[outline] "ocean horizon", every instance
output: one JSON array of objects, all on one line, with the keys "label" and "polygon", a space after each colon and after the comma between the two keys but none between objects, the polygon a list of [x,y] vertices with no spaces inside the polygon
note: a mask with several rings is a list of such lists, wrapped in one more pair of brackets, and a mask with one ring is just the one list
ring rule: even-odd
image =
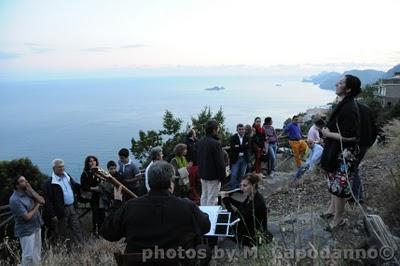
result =
[{"label": "ocean horizon", "polygon": [[[251,124],[256,116],[262,117],[271,116],[276,128],[281,128],[286,119],[300,112],[304,112],[308,109],[325,105],[335,99],[335,92],[321,89],[316,85],[302,82],[302,77],[288,76],[267,76],[229,77],[206,76],[202,77],[142,77],[106,79],[31,81],[0,82],[0,160],[10,160],[28,156],[46,175],[51,175],[51,161],[55,158],[65,159],[66,170],[79,181],[85,157],[91,154],[98,157],[103,168],[109,160],[117,160],[117,153],[120,148],[130,148],[132,137],[137,137],[139,130],[161,129],[162,125],[162,117],[167,109],[183,120],[183,128],[207,105],[215,113],[222,107],[226,120],[226,126],[230,132],[234,132],[237,123]],[[224,87],[223,91],[204,90],[215,86]]]}]

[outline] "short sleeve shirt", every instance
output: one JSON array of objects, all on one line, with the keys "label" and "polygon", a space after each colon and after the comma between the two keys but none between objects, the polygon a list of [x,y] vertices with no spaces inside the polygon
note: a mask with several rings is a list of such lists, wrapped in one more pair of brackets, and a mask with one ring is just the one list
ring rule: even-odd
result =
[{"label": "short sleeve shirt", "polygon": [[15,220],[15,229],[14,229],[16,237],[21,237],[28,236],[32,234],[42,226],[43,222],[39,212],[36,212],[32,218],[28,221],[23,218],[23,214],[24,215],[34,208],[35,202],[33,198],[24,192],[15,191],[10,198],[9,205],[10,208]]}]

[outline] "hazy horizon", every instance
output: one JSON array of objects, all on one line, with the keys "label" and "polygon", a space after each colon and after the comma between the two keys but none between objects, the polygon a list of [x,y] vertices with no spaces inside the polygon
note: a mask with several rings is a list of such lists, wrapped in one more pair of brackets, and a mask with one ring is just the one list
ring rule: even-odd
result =
[{"label": "hazy horizon", "polygon": [[322,71],[343,71],[356,68],[386,70],[400,62],[400,35],[395,33],[400,1],[388,0],[374,1],[344,0],[270,1],[256,0],[247,2],[224,0],[185,1],[181,0],[161,1],[122,1],[113,2],[101,0],[75,1],[59,1],[41,0],[37,1],[0,1],[0,80],[32,80],[88,78],[94,77],[192,75],[257,75],[267,72],[292,74],[297,71],[306,75]]}]

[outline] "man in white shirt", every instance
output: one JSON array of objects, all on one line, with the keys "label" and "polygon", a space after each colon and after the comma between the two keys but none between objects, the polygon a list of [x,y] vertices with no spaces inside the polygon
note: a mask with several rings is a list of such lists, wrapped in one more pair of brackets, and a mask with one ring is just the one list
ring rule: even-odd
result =
[{"label": "man in white shirt", "polygon": [[161,147],[155,147],[151,149],[150,153],[150,157],[151,161],[149,165],[146,167],[145,174],[145,185],[148,193],[150,191],[150,187],[148,181],[148,171],[151,165],[157,161],[159,161],[163,160],[163,155]]}]

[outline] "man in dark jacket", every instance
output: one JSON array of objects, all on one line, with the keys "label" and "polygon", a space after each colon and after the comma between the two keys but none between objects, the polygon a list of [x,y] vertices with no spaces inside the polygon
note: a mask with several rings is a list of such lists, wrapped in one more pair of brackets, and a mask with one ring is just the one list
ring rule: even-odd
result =
[{"label": "man in dark jacket", "polygon": [[173,195],[173,176],[175,175],[173,167],[168,163],[164,161],[159,161],[152,164],[148,171],[150,191],[144,196],[130,200],[122,204],[120,190],[116,194],[115,200],[111,209],[112,212],[106,219],[101,230],[102,237],[110,241],[118,241],[125,236],[127,244],[125,253],[145,253],[147,249],[152,249],[156,248],[165,250],[181,248],[185,249],[194,247],[198,238],[210,231],[210,222],[207,214],[203,213],[190,199],[179,198]]},{"label": "man in dark jacket", "polygon": [[50,225],[50,228],[55,237],[63,239],[67,237],[67,232],[69,228],[72,232],[72,237],[74,241],[80,242],[83,240],[81,226],[80,227],[79,216],[74,206],[75,200],[75,195],[79,189],[79,184],[75,182],[71,176],[65,172],[64,161],[60,159],[56,159],[52,161],[53,173],[49,180],[46,181],[43,188],[45,200],[44,211],[45,222]]},{"label": "man in dark jacket", "polygon": [[245,135],[245,129],[243,124],[237,124],[237,133],[232,136],[230,140],[230,152],[231,170],[232,170],[230,182],[229,184],[231,189],[234,189],[239,187],[241,179],[246,172],[247,167],[249,160],[248,151],[249,145],[249,141],[248,136]]},{"label": "man in dark jacket", "polygon": [[226,175],[226,171],[222,149],[218,136],[219,126],[217,121],[213,120],[209,120],[205,125],[206,136],[199,141],[197,145],[197,158],[202,187],[201,204],[203,206],[207,206],[216,205],[218,201],[218,193],[221,187],[221,181]]}]

